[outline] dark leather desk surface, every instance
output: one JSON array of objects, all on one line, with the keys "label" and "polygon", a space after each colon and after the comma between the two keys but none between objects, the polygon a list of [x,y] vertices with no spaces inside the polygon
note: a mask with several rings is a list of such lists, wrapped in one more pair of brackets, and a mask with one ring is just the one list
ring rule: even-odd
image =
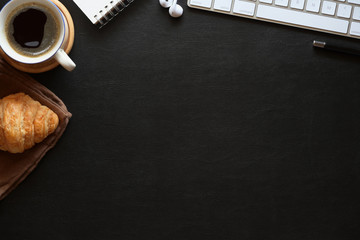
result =
[{"label": "dark leather desk surface", "polygon": [[76,70],[70,73],[60,68],[32,76],[57,94],[67,105],[73,116],[67,130],[55,148],[48,153],[37,168],[19,187],[0,203],[0,238],[5,240],[18,239],[196,239],[246,239],[303,240],[360,239],[360,58],[313,49],[311,44],[314,39],[360,47],[358,40],[196,10],[188,8],[184,0],[178,1],[184,8],[184,17],[176,20],[170,18],[166,9],[161,8],[156,0],[136,0],[129,8],[103,29],[99,30],[91,24],[72,1],[62,1],[74,18],[76,32],[75,44],[71,56],[77,64]]}]

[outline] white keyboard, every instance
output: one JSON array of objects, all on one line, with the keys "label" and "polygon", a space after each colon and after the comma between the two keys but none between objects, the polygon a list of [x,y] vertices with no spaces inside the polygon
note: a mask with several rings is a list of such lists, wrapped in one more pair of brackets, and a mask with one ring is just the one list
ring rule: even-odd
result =
[{"label": "white keyboard", "polygon": [[360,0],[275,0],[188,0],[188,6],[194,8],[243,17],[292,26],[324,32],[344,36],[360,39]]}]

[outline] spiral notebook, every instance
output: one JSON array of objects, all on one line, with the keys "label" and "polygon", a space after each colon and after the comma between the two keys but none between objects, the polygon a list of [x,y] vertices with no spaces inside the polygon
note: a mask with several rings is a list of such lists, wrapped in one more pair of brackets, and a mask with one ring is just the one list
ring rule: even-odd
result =
[{"label": "spiral notebook", "polygon": [[106,24],[118,14],[126,8],[134,0],[73,0],[77,5],[84,13],[88,17],[92,23],[96,25],[100,28]]}]

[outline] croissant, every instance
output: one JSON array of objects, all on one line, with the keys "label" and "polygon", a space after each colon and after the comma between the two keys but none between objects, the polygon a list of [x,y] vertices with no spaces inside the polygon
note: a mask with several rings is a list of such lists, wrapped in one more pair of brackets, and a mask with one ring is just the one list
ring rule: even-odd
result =
[{"label": "croissant", "polygon": [[29,96],[23,93],[18,93],[7,96],[0,100],[0,150],[7,151],[13,153],[21,153],[28,149],[32,148],[37,143],[41,142],[49,135],[54,132],[57,127],[59,122],[59,118],[52,110],[36,101]]}]

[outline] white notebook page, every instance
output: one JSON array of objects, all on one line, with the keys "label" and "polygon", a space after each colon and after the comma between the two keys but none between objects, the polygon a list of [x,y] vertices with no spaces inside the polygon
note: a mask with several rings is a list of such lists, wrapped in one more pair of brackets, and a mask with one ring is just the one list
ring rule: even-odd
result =
[{"label": "white notebook page", "polygon": [[103,13],[105,13],[113,6],[111,3],[111,2],[115,3],[118,1],[104,0],[73,0],[78,6],[85,14],[91,21],[94,25],[97,21],[97,19],[93,16],[97,15],[99,20],[101,17],[100,11],[103,11]]}]

